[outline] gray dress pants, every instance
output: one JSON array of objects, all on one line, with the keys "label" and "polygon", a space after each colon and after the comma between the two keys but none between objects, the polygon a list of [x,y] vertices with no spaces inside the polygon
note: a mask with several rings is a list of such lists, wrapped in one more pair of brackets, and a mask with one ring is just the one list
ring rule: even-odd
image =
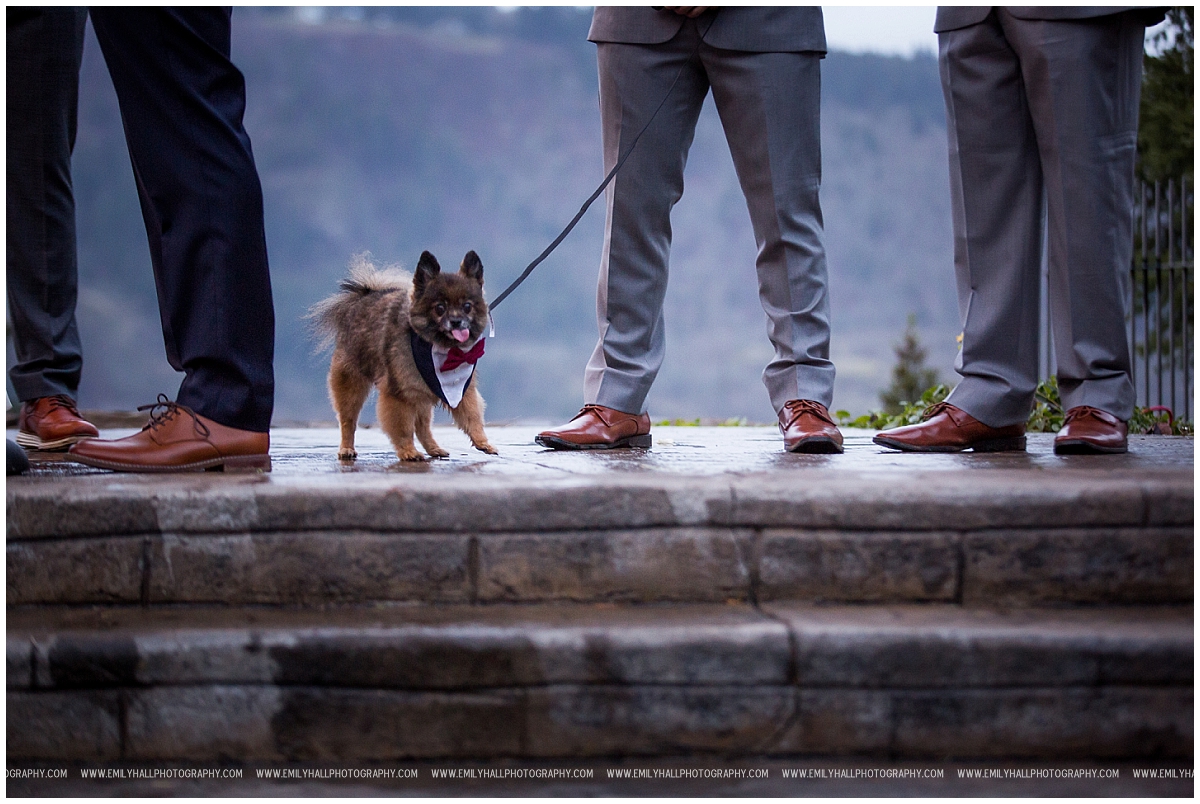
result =
[{"label": "gray dress pants", "polygon": [[605,170],[610,170],[659,105],[683,67],[677,86],[607,191],[607,217],[598,286],[597,308],[600,337],[585,373],[585,401],[639,414],[663,360],[665,348],[663,313],[671,239],[670,211],[682,195],[684,166],[702,104],[711,87],[749,211],[758,248],[756,264],[761,300],[775,354],[762,375],[776,413],[791,399],[804,398],[830,405],[835,371],[829,359],[829,300],[820,201],[820,55],[809,52],[743,52],[696,45],[700,32],[690,19],[673,39],[661,45],[598,43],[598,56]]},{"label": "gray dress pants", "polygon": [[982,23],[939,34],[939,61],[947,111],[956,276],[964,340],[956,367],[963,378],[948,400],[988,426],[1002,427],[1026,421],[1033,403],[1038,371],[1039,295],[1044,220],[1049,254],[1049,306],[1059,385],[1064,408],[1089,405],[1128,421],[1134,404],[1130,351],[1126,335],[1132,245],[1133,185],[1144,27],[1133,13],[1080,20],[1022,20],[998,8]]}]

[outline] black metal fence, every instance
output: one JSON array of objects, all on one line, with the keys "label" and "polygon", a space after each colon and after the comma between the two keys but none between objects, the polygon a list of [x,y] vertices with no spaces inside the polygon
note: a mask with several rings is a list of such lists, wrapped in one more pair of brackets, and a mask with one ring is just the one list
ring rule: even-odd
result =
[{"label": "black metal fence", "polygon": [[[1135,221],[1134,252],[1130,276],[1130,314],[1127,321],[1127,333],[1133,356],[1133,377],[1138,407],[1166,406],[1179,418],[1191,420],[1194,414],[1194,218],[1194,189],[1186,179],[1151,184],[1139,183],[1135,190]],[[1053,376],[1056,370],[1050,333],[1045,259],[1043,255],[1040,361],[1041,378]]]},{"label": "black metal fence", "polygon": [[1194,362],[1194,189],[1184,180],[1140,185],[1135,220],[1135,251],[1131,270],[1132,300],[1128,334],[1133,352],[1133,377],[1139,406],[1168,406],[1177,417],[1191,420],[1193,415]]}]

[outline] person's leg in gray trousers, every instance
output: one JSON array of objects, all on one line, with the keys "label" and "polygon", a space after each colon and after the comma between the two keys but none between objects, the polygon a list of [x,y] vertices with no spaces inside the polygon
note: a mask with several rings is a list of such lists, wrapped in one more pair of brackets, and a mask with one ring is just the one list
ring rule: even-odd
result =
[{"label": "person's leg in gray trousers", "polygon": [[1143,26],[1126,14],[1083,20],[1020,20],[999,9],[984,23],[940,34],[942,82],[947,105],[956,272],[964,332],[959,367],[963,380],[947,400],[991,428],[1024,423],[1031,409],[1038,373],[1039,278],[1044,213],[1048,222],[1051,324],[1064,409],[1089,405],[1126,421],[1132,414],[1134,398],[1125,323],[1132,243],[1132,194]]},{"label": "person's leg in gray trousers", "polygon": [[828,358],[829,320],[826,269],[818,192],[820,183],[819,56],[811,53],[749,53],[696,45],[696,24],[689,21],[672,41],[662,45],[598,44],[605,167],[610,170],[680,75],[677,86],[607,192],[608,211],[597,296],[600,337],[585,374],[585,402],[639,414],[664,357],[665,341],[662,308],[666,289],[671,238],[670,211],[683,194],[683,171],[701,107],[711,85],[750,213],[759,250],[757,261],[758,282],[775,356],[763,374],[776,413],[791,399],[809,399],[830,404],[835,370]]}]

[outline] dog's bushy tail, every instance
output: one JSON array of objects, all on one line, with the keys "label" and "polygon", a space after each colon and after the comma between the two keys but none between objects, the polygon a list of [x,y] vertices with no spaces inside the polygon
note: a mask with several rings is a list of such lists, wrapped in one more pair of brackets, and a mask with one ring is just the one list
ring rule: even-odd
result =
[{"label": "dog's bushy tail", "polygon": [[412,282],[412,275],[396,266],[377,267],[371,260],[369,253],[365,252],[354,256],[351,260],[347,277],[339,283],[339,292],[332,295],[312,306],[305,317],[308,321],[318,342],[317,351],[323,351],[332,346],[338,332],[345,324],[348,316],[356,303],[374,293],[408,292]]}]

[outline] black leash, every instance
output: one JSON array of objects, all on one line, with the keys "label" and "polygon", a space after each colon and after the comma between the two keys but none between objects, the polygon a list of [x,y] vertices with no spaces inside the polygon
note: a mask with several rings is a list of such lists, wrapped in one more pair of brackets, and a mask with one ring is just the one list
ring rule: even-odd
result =
[{"label": "black leash", "polygon": [[551,254],[573,229],[592,204],[606,188],[620,170],[671,94],[688,65],[694,57],[716,17],[715,12],[704,32],[698,35],[696,45],[689,57],[681,67],[667,92],[650,118],[633,140],[629,147],[600,185],[584,203],[578,212],[566,227],[541,254],[528,265],[516,280],[509,285],[489,306],[489,310],[493,310],[513,291],[522,283],[543,260]]}]

